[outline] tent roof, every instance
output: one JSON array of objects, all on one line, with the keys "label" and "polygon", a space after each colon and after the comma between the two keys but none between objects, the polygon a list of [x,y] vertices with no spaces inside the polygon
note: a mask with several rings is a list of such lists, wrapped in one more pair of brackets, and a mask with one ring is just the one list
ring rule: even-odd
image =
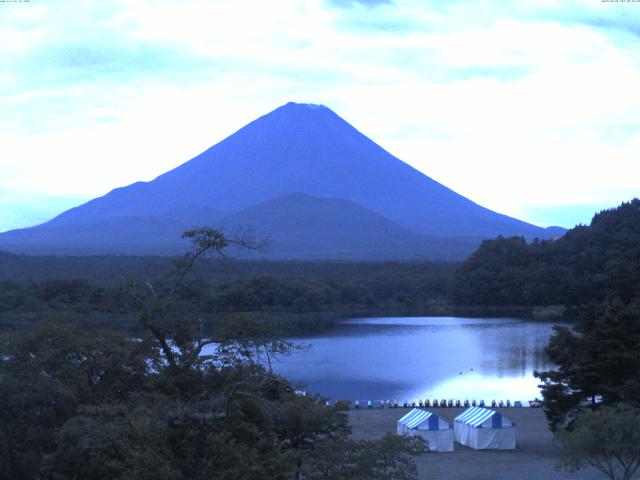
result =
[{"label": "tent roof", "polygon": [[[464,423],[473,427],[480,427],[486,421],[495,415],[497,415],[501,418],[497,421],[501,423],[502,415],[495,411],[484,408],[478,407],[471,407],[464,411],[453,420]],[[513,423],[507,420],[508,424]]]},{"label": "tent roof", "polygon": [[398,420],[398,423],[404,424],[409,428],[416,428],[420,425],[426,422],[429,422],[430,418],[433,423],[434,419],[437,422],[442,422],[440,418],[436,415],[431,412],[415,408]]}]

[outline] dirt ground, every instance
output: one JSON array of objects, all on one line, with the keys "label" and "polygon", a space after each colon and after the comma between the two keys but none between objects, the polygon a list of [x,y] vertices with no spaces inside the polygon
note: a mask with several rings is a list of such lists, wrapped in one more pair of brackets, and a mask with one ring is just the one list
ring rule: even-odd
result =
[{"label": "dirt ground", "polygon": [[[574,474],[555,470],[556,459],[555,448],[552,435],[548,429],[542,409],[520,408],[496,409],[517,425],[517,449],[513,451],[487,450],[477,451],[454,443],[455,452],[449,453],[429,453],[417,459],[419,479],[474,480],[593,480],[607,478],[594,469],[582,470]],[[368,439],[380,437],[388,432],[396,433],[396,421],[406,413],[409,409],[352,409],[349,417],[354,439]],[[464,409],[454,408],[429,409],[453,425],[453,419]]]}]

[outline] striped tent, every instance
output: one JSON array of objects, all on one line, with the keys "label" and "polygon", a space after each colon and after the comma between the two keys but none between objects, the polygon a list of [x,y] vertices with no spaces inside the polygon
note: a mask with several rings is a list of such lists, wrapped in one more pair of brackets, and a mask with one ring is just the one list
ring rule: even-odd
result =
[{"label": "striped tent", "polygon": [[413,409],[397,421],[397,435],[421,436],[427,443],[429,450],[443,452],[449,452],[453,451],[453,432],[447,422],[431,412],[419,409]]},{"label": "striped tent", "polygon": [[499,412],[484,408],[478,407],[471,407],[464,411],[454,419],[454,430],[456,441],[474,449],[515,449],[516,443],[516,425],[505,417]]}]

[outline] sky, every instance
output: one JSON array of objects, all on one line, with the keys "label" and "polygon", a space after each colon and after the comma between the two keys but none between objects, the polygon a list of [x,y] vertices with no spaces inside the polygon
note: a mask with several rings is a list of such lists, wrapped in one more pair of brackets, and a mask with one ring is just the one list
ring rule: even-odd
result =
[{"label": "sky", "polygon": [[0,231],[41,223],[70,207],[138,180],[148,181],[186,161],[258,117],[289,101],[326,105],[392,154],[448,187],[486,207],[542,226],[587,224],[595,212],[640,195],[640,2],[595,0],[442,1],[438,0],[297,0],[274,2],[238,0],[145,0],[111,1],[0,0]]}]

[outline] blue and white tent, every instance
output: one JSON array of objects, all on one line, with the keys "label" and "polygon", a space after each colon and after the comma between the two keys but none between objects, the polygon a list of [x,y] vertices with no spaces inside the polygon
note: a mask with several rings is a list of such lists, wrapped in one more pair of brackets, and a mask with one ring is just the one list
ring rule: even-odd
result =
[{"label": "blue and white tent", "polygon": [[516,425],[505,417],[499,412],[479,407],[472,407],[467,409],[454,419],[454,429],[456,441],[474,449],[515,449],[516,443]]},{"label": "blue and white tent", "polygon": [[397,421],[397,431],[398,435],[420,436],[427,442],[429,450],[443,452],[451,452],[454,450],[453,445],[453,432],[447,422],[431,412],[419,409],[413,409]]}]

